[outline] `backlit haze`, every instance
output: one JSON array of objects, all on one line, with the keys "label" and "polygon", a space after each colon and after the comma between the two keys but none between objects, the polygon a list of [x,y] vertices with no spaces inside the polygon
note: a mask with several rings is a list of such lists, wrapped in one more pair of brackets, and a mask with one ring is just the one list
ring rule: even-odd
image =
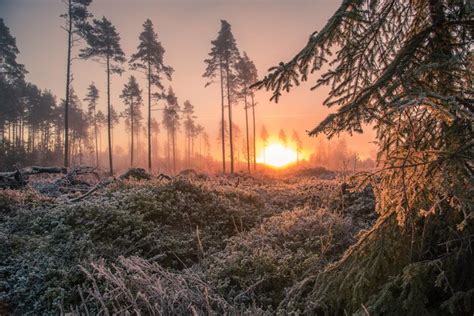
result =
[{"label": "backlit haze", "polygon": [[[220,20],[225,19],[230,23],[240,51],[245,51],[256,64],[260,77],[264,75],[269,67],[290,59],[305,43],[312,32],[321,28],[339,5],[339,1],[328,0],[94,0],[89,10],[96,17],[107,16],[116,27],[121,36],[121,45],[128,58],[136,49],[143,22],[149,17],[152,21],[159,38],[166,51],[164,61],[175,69],[171,83],[165,82],[165,86],[172,86],[181,105],[187,98],[195,106],[198,125],[203,125],[210,136],[212,154],[219,160],[220,147],[218,139],[220,112],[220,92],[218,83],[205,88],[206,79],[202,77],[205,67],[204,62],[220,27]],[[27,79],[42,88],[50,89],[60,99],[64,97],[66,53],[66,34],[61,28],[63,21],[59,16],[64,12],[64,6],[60,0],[0,0],[0,15],[15,37],[20,50],[19,61],[24,64],[29,72]],[[270,135],[270,143],[277,142],[280,127],[290,136],[295,129],[303,140],[303,158],[308,158],[313,151],[316,139],[308,137],[304,131],[311,129],[331,111],[321,105],[327,94],[327,88],[310,91],[310,86],[318,77],[312,76],[309,82],[284,95],[277,104],[269,101],[270,93],[263,91],[257,92],[257,157],[261,156],[262,147],[259,137],[261,125],[265,124]],[[95,81],[101,96],[99,109],[105,110],[106,105],[105,84],[106,77],[103,66],[93,61],[74,60],[72,85],[79,97],[83,100],[88,85]],[[374,157],[375,146],[369,143],[373,140],[373,131],[366,127],[366,134],[352,137],[345,136],[349,148],[359,153],[361,158]],[[122,76],[114,75],[112,79],[112,104],[119,113],[125,108],[118,96],[131,73],[137,77],[143,91],[145,87],[144,75],[127,70]],[[243,104],[234,107],[234,117],[242,132],[242,142],[245,129]],[[127,148],[128,139],[123,125],[115,129],[115,144]],[[160,147],[163,146],[165,131],[161,128]],[[153,113],[161,125],[161,111]],[[83,43],[74,48],[75,56]],[[145,106],[143,112],[146,118]]]}]

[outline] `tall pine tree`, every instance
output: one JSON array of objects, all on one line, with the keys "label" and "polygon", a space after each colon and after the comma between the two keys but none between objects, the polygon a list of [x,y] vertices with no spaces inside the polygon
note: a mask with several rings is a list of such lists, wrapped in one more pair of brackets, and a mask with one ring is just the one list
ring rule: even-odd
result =
[{"label": "tall pine tree", "polygon": [[85,100],[88,105],[88,111],[89,121],[93,124],[94,128],[94,138],[95,148],[96,166],[99,166],[99,162],[98,139],[98,133],[97,110],[97,105],[99,97],[99,91],[93,82],[88,86],[88,91]]},{"label": "tall pine tree", "polygon": [[226,96],[227,101],[230,141],[229,139],[230,149],[230,172],[234,173],[234,150],[232,132],[232,107],[235,95],[233,95],[236,89],[236,83],[235,66],[239,58],[239,53],[236,42],[231,30],[231,26],[226,20],[221,20],[221,28],[216,39],[211,42],[212,46],[209,58],[205,60],[206,70],[202,76],[211,80],[206,86],[210,84],[218,75],[221,86],[221,130],[222,150],[223,170],[224,174],[226,170],[225,157],[225,118],[224,111],[226,106],[224,101]]},{"label": "tall pine tree", "polygon": [[[244,51],[242,58],[241,56],[236,64],[237,76],[237,80],[241,90],[239,91],[241,96],[244,98],[244,105],[246,125],[246,143],[247,163],[248,171],[250,174],[250,166],[251,162],[250,155],[249,123],[248,114],[248,110],[250,107],[254,108],[254,92],[249,87],[257,81],[257,70],[254,64],[250,59]],[[255,142],[255,112],[253,108],[253,144],[254,158],[255,156],[255,151],[256,147]],[[256,167],[255,164],[255,159],[253,159],[254,163],[254,171]],[[251,103],[248,102],[250,97],[251,99]]]},{"label": "tall pine tree", "polygon": [[143,25],[144,31],[139,35],[140,42],[137,48],[137,52],[133,54],[130,60],[131,69],[140,69],[145,71],[148,85],[148,121],[147,125],[148,137],[148,170],[152,170],[152,153],[151,130],[151,124],[152,120],[151,116],[152,96],[152,87],[154,86],[163,91],[162,76],[166,77],[169,81],[174,70],[169,66],[165,65],[164,60],[164,55],[165,51],[162,45],[158,40],[157,34],[155,32],[151,20],[147,19]]},{"label": "tall pine tree", "polygon": [[130,166],[133,167],[134,165],[134,135],[139,128],[139,122],[141,118],[141,114],[140,107],[142,104],[142,91],[139,86],[134,76],[130,76],[129,81],[125,85],[120,96],[120,97],[127,106],[126,110],[124,111],[124,115],[127,119],[127,121],[130,127]]},{"label": "tall pine tree", "polygon": [[86,35],[86,39],[88,46],[85,48],[81,49],[80,57],[85,59],[94,58],[98,58],[105,62],[106,66],[107,84],[107,114],[108,136],[109,173],[113,176],[112,137],[111,129],[112,127],[112,114],[110,98],[110,80],[111,74],[117,73],[121,74],[124,70],[120,67],[126,60],[125,55],[120,45],[120,37],[115,28],[109,20],[104,17],[101,20],[95,19],[88,29]]},{"label": "tall pine tree", "polygon": [[64,166],[68,167],[70,162],[69,151],[69,108],[70,86],[72,77],[71,70],[73,57],[72,56],[72,50],[74,45],[80,37],[84,35],[88,27],[87,20],[90,16],[88,10],[88,6],[91,4],[92,0],[62,0],[66,8],[66,12],[60,16],[65,19],[65,24],[63,27],[67,34],[67,55],[66,78],[66,85],[64,109],[65,112],[64,117]]}]

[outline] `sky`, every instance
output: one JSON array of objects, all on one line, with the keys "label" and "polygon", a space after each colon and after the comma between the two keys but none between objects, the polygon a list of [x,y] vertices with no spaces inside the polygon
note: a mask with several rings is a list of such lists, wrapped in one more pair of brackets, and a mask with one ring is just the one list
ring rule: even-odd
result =
[{"label": "sky", "polygon": [[[225,19],[230,23],[240,51],[245,51],[257,66],[260,78],[264,76],[268,68],[293,57],[305,44],[311,33],[322,28],[339,5],[339,1],[333,0],[94,0],[89,10],[96,18],[104,16],[111,20],[120,34],[122,47],[128,58],[135,52],[143,22],[149,17],[152,21],[159,38],[166,51],[164,61],[175,69],[171,82],[165,82],[165,86],[172,86],[181,105],[187,99],[196,107],[197,122],[204,126],[211,137],[213,152],[218,152],[219,148],[217,140],[220,112],[220,90],[217,84],[204,88],[207,81],[202,75],[205,69],[204,62],[220,27],[220,20]],[[64,98],[66,55],[66,33],[60,28],[64,23],[60,16],[66,8],[60,0],[0,0],[0,15],[17,41],[17,45],[21,53],[18,59],[29,71],[27,79],[42,88],[49,89],[60,98]],[[263,91],[256,93],[257,135],[262,123],[266,126],[272,138],[276,139],[280,128],[284,128],[289,136],[294,129],[302,136],[306,153],[310,152],[316,141],[304,133],[316,126],[332,109],[328,109],[321,104],[327,96],[328,88],[310,91],[311,84],[317,80],[317,74],[307,83],[303,84],[282,97],[278,104],[269,101],[270,93]],[[100,108],[106,110],[105,90],[106,76],[104,67],[91,60],[73,60],[73,86],[80,99],[84,98],[87,86],[93,81],[101,92]],[[358,151],[362,158],[373,156],[375,151],[374,132],[368,127],[363,135],[345,136],[349,148]],[[128,70],[122,76],[114,75],[112,79],[112,103],[119,112],[125,108],[119,98],[123,86],[131,74],[135,75],[144,89],[145,81],[142,74]],[[244,130],[245,122],[243,105],[237,105],[233,111],[236,123]],[[161,111],[152,113],[161,123]],[[73,49],[76,56],[82,44]]]}]

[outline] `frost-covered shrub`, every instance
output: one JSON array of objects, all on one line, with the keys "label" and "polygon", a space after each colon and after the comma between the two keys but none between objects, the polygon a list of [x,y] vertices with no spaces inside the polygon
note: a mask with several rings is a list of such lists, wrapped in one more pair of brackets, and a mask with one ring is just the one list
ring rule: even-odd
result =
[{"label": "frost-covered shrub", "polygon": [[78,300],[76,286],[84,282],[84,274],[79,270],[79,266],[102,257],[112,261],[121,255],[128,256],[135,255],[153,259],[170,268],[181,268],[197,262],[201,257],[224,247],[225,239],[243,229],[248,229],[260,221],[262,204],[257,197],[247,194],[241,197],[235,193],[230,194],[197,186],[185,181],[174,181],[163,185],[158,182],[134,183],[116,185],[101,195],[76,204],[23,204],[0,221],[0,280],[0,301],[8,302],[13,309],[20,313],[32,312],[36,314],[56,313],[58,304],[72,304]]},{"label": "frost-covered shrub", "polygon": [[315,210],[307,209],[302,209],[283,213],[272,217],[259,226],[246,233],[239,234],[230,239],[225,250],[215,255],[208,263],[208,275],[228,299],[236,303],[251,303],[256,302],[258,306],[277,306],[279,302],[284,296],[284,290],[312,271],[317,271],[334,260],[354,241],[353,237],[357,230],[352,224],[350,219],[324,209]]}]

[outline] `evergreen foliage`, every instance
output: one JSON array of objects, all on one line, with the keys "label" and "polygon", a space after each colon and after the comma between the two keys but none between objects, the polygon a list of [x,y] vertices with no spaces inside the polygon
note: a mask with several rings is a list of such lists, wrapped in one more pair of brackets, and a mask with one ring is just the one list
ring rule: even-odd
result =
[{"label": "evergreen foliage", "polygon": [[[228,109],[229,131],[230,137],[229,145],[230,149],[230,172],[234,173],[234,148],[233,137],[232,114],[232,106],[236,101],[238,85],[235,67],[240,57],[236,42],[231,30],[231,26],[226,20],[221,20],[221,28],[216,39],[211,42],[212,46],[209,58],[204,61],[206,65],[206,71],[202,76],[211,80],[206,85],[211,84],[216,77],[219,77],[221,88],[221,130],[222,150],[223,170],[224,174],[226,170],[225,159],[225,118],[224,111],[226,106]],[[227,99],[227,103],[225,106],[225,99]]]},{"label": "evergreen foliage", "polygon": [[120,45],[120,37],[115,28],[109,20],[104,17],[101,20],[94,19],[92,25],[88,25],[85,36],[88,46],[85,48],[81,49],[80,57],[85,59],[96,58],[104,60],[106,64],[107,84],[107,119],[109,163],[109,171],[110,175],[113,175],[113,164],[112,153],[113,149],[112,144],[112,108],[110,100],[110,74],[117,73],[121,74],[124,70],[120,67],[125,61],[125,55]]},{"label": "evergreen foliage", "polygon": [[151,170],[152,166],[152,156],[151,127],[152,120],[151,116],[152,98],[152,86],[155,86],[162,91],[164,89],[161,76],[164,75],[169,81],[173,72],[173,68],[164,64],[164,55],[165,51],[156,34],[153,28],[153,24],[150,19],[147,19],[143,25],[144,31],[139,35],[140,42],[137,48],[137,52],[131,56],[130,63],[131,68],[135,70],[138,69],[145,71],[148,84],[148,122],[147,126],[148,136],[148,169]]},{"label": "evergreen foliage", "polygon": [[[473,218],[472,163],[473,152],[472,25],[472,9],[469,1],[422,0],[418,1],[374,1],[346,0],[320,32],[312,34],[306,46],[291,60],[271,69],[269,74],[256,86],[273,90],[273,99],[277,101],[281,95],[329,63],[332,68],[322,73],[313,88],[328,85],[332,88],[325,105],[339,107],[336,113],[330,115],[311,131],[310,135],[324,133],[331,137],[342,132],[361,132],[363,124],[371,124],[376,128],[379,147],[378,160],[380,168],[376,175],[368,174],[366,180],[376,179],[378,210],[381,216],[374,228],[361,237],[359,241],[334,268],[305,281],[290,292],[289,299],[280,305],[284,309],[294,310],[294,302],[314,301],[310,306],[305,303],[297,305],[307,313],[337,314],[370,311],[374,313],[441,313],[448,305],[451,313],[464,313],[472,309],[474,283],[471,278],[464,279],[460,276],[467,270],[472,276],[472,222]],[[461,301],[466,302],[454,308]]]}]

